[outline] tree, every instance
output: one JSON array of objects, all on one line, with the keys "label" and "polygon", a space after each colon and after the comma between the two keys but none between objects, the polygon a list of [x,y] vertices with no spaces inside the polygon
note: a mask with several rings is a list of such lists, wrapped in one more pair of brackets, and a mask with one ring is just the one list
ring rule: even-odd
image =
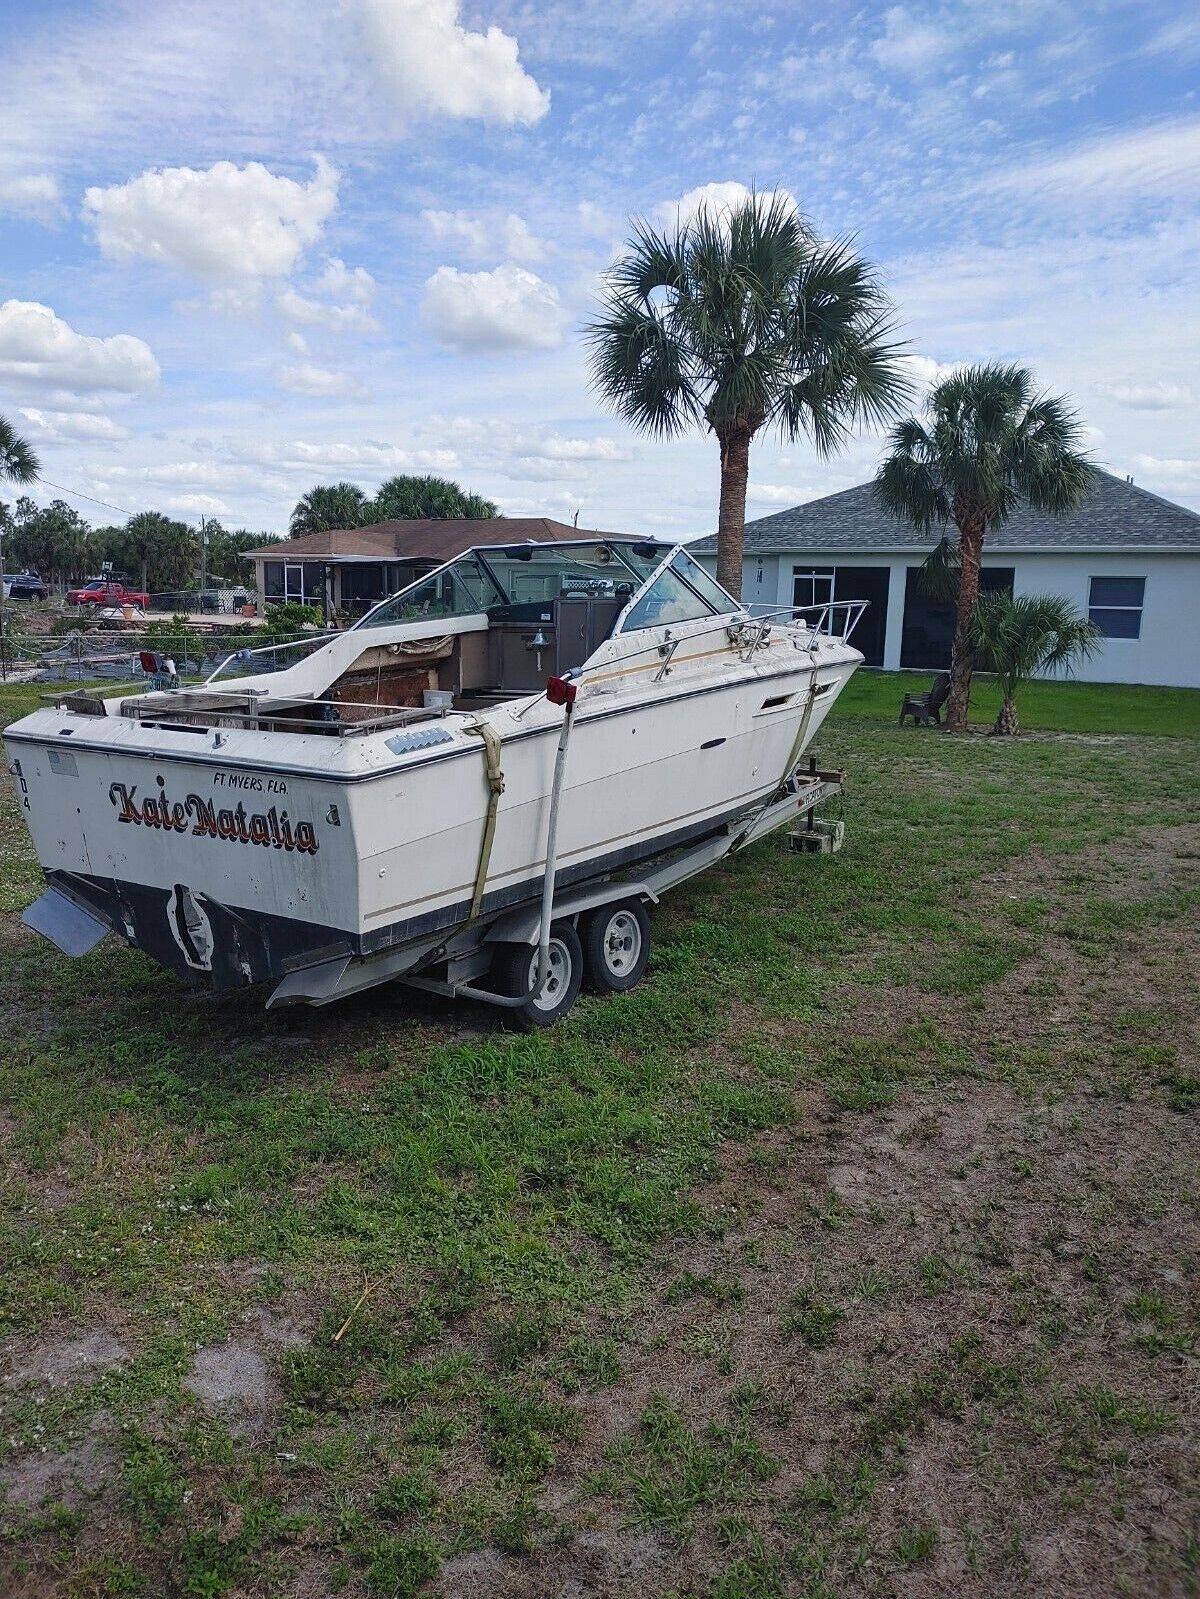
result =
[{"label": "tree", "polygon": [[891,313],[875,272],[845,241],[819,241],[785,196],[750,196],[727,212],[703,210],[670,238],[639,222],[626,253],[610,271],[600,315],[587,329],[594,385],[620,416],[654,437],[672,437],[700,423],[715,435],[721,452],[717,577],[733,595],[740,596],[750,443],[763,426],[775,428],[788,443],[805,434],[823,457],[842,446],[856,421],[883,422],[907,395],[898,346],[891,342]]},{"label": "tree", "polygon": [[[18,435],[6,418],[0,416],[0,480],[21,483],[30,482],[36,478],[41,468],[35,453],[25,440]],[[4,506],[4,521],[0,523],[0,667],[6,660],[6,646],[4,633],[5,613],[3,574],[3,535],[12,521],[7,506]]]},{"label": "tree", "polygon": [[1003,694],[1002,706],[991,732],[997,735],[1014,735],[1019,731],[1015,698],[1018,687],[1034,675],[1068,670],[1075,659],[1093,655],[1103,634],[1063,597],[1048,594],[1013,596],[1005,590],[980,596],[972,618],[971,643],[981,669],[995,672]]},{"label": "tree", "polygon": [[290,518],[290,531],[293,536],[358,526],[363,519],[366,497],[361,488],[347,481],[331,485],[315,485],[297,503]]},{"label": "tree", "polygon": [[252,580],[252,563],[245,560],[245,552],[274,541],[275,536],[255,533],[243,528],[235,531],[227,531],[219,523],[209,520],[207,524],[208,538],[208,572],[213,579],[223,579],[235,584],[244,584]]},{"label": "tree", "polygon": [[958,560],[957,617],[952,652],[947,728],[966,730],[972,669],[971,631],[978,598],[981,559],[987,532],[999,528],[1022,502],[1058,518],[1076,511],[1094,478],[1094,466],[1078,448],[1081,438],[1078,421],[1065,399],[1037,395],[1032,374],[1023,367],[995,363],[965,368],[935,386],[926,404],[926,422],[914,416],[897,423],[890,434],[889,453],[876,476],[875,493],[879,505],[924,533],[943,528],[942,554]]},{"label": "tree", "polygon": [[199,557],[199,536],[183,522],[171,519],[159,512],[145,511],[130,518],[123,530],[120,543],[120,558],[124,565],[139,568],[141,590],[153,593],[166,593],[186,587],[195,575]]},{"label": "tree", "polygon": [[393,476],[384,482],[366,508],[365,521],[380,521],[393,518],[413,519],[434,518],[461,519],[486,519],[498,516],[498,508],[494,503],[476,494],[466,491],[453,481],[436,476],[406,475]]},{"label": "tree", "polygon": [[90,530],[89,524],[63,500],[55,500],[45,507],[40,507],[28,497],[23,496],[17,501],[11,545],[15,562],[27,568],[36,570],[50,583],[82,576],[88,559]]}]

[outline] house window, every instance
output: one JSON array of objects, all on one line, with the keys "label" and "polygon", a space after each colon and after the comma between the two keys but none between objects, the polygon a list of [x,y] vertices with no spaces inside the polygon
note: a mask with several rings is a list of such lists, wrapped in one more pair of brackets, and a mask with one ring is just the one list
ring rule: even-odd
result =
[{"label": "house window", "polygon": [[826,604],[833,599],[834,569],[812,569],[797,566],[793,568],[793,607],[802,608]]},{"label": "house window", "polygon": [[1144,601],[1145,578],[1138,577],[1092,576],[1090,580],[1089,603],[1089,619],[1106,637],[1118,639],[1139,639]]}]

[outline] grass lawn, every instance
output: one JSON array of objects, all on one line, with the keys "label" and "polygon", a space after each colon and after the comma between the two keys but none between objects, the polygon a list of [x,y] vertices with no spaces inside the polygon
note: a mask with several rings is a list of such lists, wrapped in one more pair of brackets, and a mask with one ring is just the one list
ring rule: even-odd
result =
[{"label": "grass lawn", "polygon": [[[1160,734],[1200,738],[1200,689],[1166,688],[1132,684],[1103,684],[1041,680],[1024,685],[1018,696],[1018,712],[1024,728],[1089,733]],[[863,668],[855,676],[838,701],[840,714],[896,720],[904,695],[930,687],[934,673],[888,672]],[[978,673],[972,682],[971,723],[990,727],[999,711],[1001,697],[994,678]]]},{"label": "grass lawn", "polygon": [[848,769],[846,849],[835,858],[803,859],[771,839],[675,893],[655,911],[651,976],[630,996],[586,1003],[549,1035],[504,1035],[490,1012],[387,989],[323,1012],[263,1013],[260,998],[191,993],[140,955],[108,944],[79,963],[60,958],[18,924],[40,878],[7,791],[0,828],[0,1592],[7,1596],[504,1596],[759,1598],[1183,1595],[1199,1590],[1196,1370],[1200,1332],[1200,742],[1193,695],[1071,686],[1027,691],[1025,722],[1089,730],[1001,741],[895,728],[899,681],[860,673],[818,743],[821,761]]}]

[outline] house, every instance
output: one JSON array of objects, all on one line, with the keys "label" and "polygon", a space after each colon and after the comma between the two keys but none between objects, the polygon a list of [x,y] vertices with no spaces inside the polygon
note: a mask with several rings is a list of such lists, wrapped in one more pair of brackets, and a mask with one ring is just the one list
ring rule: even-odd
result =
[{"label": "house", "polygon": [[549,518],[500,518],[484,519],[392,519],[353,528],[330,530],[283,540],[247,552],[247,559],[254,560],[257,591],[265,603],[295,601],[320,606],[328,616],[339,612],[353,617],[474,545],[500,545],[620,536],[579,529]]},{"label": "house", "polygon": [[[1061,521],[1023,507],[986,540],[981,588],[1065,595],[1101,629],[1106,638],[1097,653],[1074,669],[1083,680],[1200,687],[1200,515],[1134,485],[1132,481],[1102,472],[1080,511]],[[870,482],[856,487],[746,524],[743,600],[755,611],[862,598],[871,602],[853,637],[869,665],[939,671],[949,665],[955,607],[926,599],[918,580],[921,563],[934,542],[876,506]],[[711,569],[715,569],[716,539],[707,537],[688,547]]]}]

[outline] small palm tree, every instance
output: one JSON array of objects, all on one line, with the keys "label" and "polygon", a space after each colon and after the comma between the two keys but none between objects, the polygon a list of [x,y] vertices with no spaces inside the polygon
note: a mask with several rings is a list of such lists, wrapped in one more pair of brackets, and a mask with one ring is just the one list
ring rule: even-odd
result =
[{"label": "small palm tree", "polygon": [[1103,634],[1063,597],[1048,594],[1014,596],[1004,590],[980,596],[972,619],[971,642],[980,668],[996,673],[1003,695],[1002,706],[991,731],[997,735],[1015,735],[1019,730],[1015,698],[1018,687],[1034,675],[1068,671],[1076,659],[1086,659],[1095,653]]},{"label": "small palm tree", "polygon": [[934,387],[927,403],[928,423],[913,416],[896,424],[890,436],[890,453],[879,469],[875,484],[876,499],[885,509],[926,533],[953,523],[958,538],[942,536],[958,559],[957,618],[952,654],[947,726],[958,731],[966,730],[972,668],[971,629],[979,592],[979,572],[986,535],[1002,525],[1022,502],[1058,518],[1077,510],[1094,477],[1094,465],[1079,451],[1080,431],[1076,416],[1064,399],[1037,395],[1032,373],[1016,365],[989,364],[963,369]]},{"label": "small palm tree", "polygon": [[766,425],[790,442],[806,434],[822,456],[842,446],[856,421],[878,423],[894,413],[908,393],[898,346],[892,342],[891,310],[875,272],[845,241],[820,242],[784,195],[751,196],[726,212],[702,210],[671,238],[639,222],[626,253],[610,271],[599,317],[586,329],[594,384],[619,415],[654,437],[672,437],[697,424],[706,427],[719,441],[721,470],[717,578],[734,597],[741,593],[745,513],[751,440]]},{"label": "small palm tree", "polygon": [[361,488],[349,482],[341,482],[333,485],[315,485],[297,502],[290,519],[290,533],[295,536],[331,530],[356,527],[362,522],[366,503],[366,496]]}]

